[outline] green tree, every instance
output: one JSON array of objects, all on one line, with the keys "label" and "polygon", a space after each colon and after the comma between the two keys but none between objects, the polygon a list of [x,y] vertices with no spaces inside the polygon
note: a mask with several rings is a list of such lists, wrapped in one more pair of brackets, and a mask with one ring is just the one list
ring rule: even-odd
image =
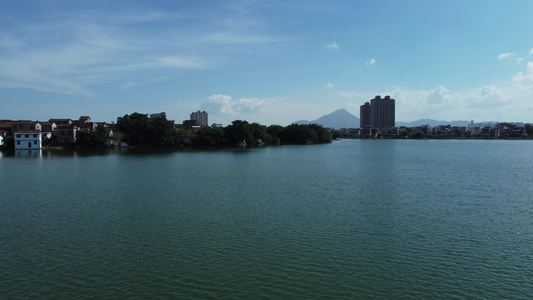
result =
[{"label": "green tree", "polygon": [[224,130],[221,128],[202,127],[197,133],[193,139],[193,144],[201,146],[220,146],[225,143],[224,134]]},{"label": "green tree", "polygon": [[102,148],[106,147],[106,143],[108,136],[106,128],[102,126],[97,126],[94,130],[82,131],[78,132],[76,141],[76,145],[85,148]]},{"label": "green tree", "polygon": [[317,137],[317,141],[315,142],[322,143],[329,143],[333,140],[333,135],[331,131],[325,128],[321,125],[315,124],[311,124],[310,123],[309,128],[315,132]]},{"label": "green tree", "polygon": [[254,122],[255,123],[250,124],[252,130],[253,140],[253,145],[257,145],[258,140],[264,142],[262,143],[270,144],[271,142],[271,136],[267,131],[267,127],[264,125],[259,124]]},{"label": "green tree", "polygon": [[1,147],[0,145],[0,149],[5,149],[14,150],[15,148],[15,144],[14,137],[12,136],[4,136],[4,140],[3,141],[4,143]]},{"label": "green tree", "polygon": [[323,126],[316,124],[291,124],[284,129],[281,133],[280,138],[282,144],[301,144],[324,143],[328,143],[332,141],[332,133],[327,129],[323,128]]},{"label": "green tree", "polygon": [[247,145],[253,145],[255,144],[253,131],[253,127],[246,121],[239,120],[235,120],[229,125],[224,128],[224,134],[226,139],[226,143],[231,146],[234,146],[238,144],[244,143]]},{"label": "green tree", "polygon": [[179,132],[174,128],[174,124],[163,118],[157,118],[151,119],[145,114],[140,114],[136,112],[132,114],[117,118],[116,128],[124,134],[124,141],[128,142],[131,145],[156,146],[177,146],[183,144],[184,136],[183,132]]},{"label": "green tree", "polygon": [[279,136],[282,135],[284,129],[282,126],[278,125],[271,125],[267,128],[267,132],[270,136],[272,145],[280,145],[281,142]]}]

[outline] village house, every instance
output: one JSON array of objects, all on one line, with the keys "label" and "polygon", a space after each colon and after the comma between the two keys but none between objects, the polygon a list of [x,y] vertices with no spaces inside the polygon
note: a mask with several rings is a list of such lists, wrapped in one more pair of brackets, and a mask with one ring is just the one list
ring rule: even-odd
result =
[{"label": "village house", "polygon": [[35,130],[39,131],[41,130],[41,126],[38,122],[26,120],[20,120],[18,121],[12,121],[11,124],[11,131],[12,133],[16,133],[22,130]]},{"label": "village house", "polygon": [[41,132],[37,130],[19,130],[14,136],[15,146],[15,150],[25,150],[38,149],[42,148],[42,139]]},{"label": "village house", "polygon": [[73,143],[76,141],[77,131],[77,127],[71,124],[59,124],[56,129],[57,141],[59,143]]},{"label": "village house", "polygon": [[41,127],[41,133],[43,141],[50,140],[55,132],[57,127],[55,123],[51,122],[39,122]]},{"label": "village house", "polygon": [[55,123],[57,125],[71,125],[73,124],[72,119],[49,119],[49,122]]},{"label": "village house", "polygon": [[0,132],[3,132],[4,134],[4,136],[13,134],[12,133],[12,121],[10,120],[0,120]]},{"label": "village house", "polygon": [[88,128],[92,129],[93,125],[89,116],[80,116],[79,120],[75,121],[73,121],[73,123],[76,127],[83,128]]}]

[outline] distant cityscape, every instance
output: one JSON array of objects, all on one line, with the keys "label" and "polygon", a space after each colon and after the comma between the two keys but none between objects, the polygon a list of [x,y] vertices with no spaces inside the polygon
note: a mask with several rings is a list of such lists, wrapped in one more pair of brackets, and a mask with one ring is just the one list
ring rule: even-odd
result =
[{"label": "distant cityscape", "polygon": [[484,126],[478,126],[472,121],[466,126],[439,125],[435,126],[431,126],[428,124],[412,127],[402,126],[396,126],[395,117],[395,100],[388,95],[383,98],[379,95],[360,106],[360,128],[344,130],[345,135],[356,137],[375,138],[381,137],[382,138],[451,138],[528,138],[533,132],[531,124],[521,124],[505,122],[500,122]]},{"label": "distant cityscape", "polygon": [[[533,137],[533,126],[528,123],[499,122],[479,123],[472,121],[458,125],[450,124],[432,125],[428,122],[433,120],[421,120],[420,122],[428,121],[427,124],[420,124],[416,126],[397,126],[395,112],[395,100],[389,96],[382,97],[379,95],[360,106],[360,119],[343,110],[339,110],[314,121],[299,121],[292,124],[307,124],[314,123],[328,127],[335,137],[356,138],[529,138]],[[14,137],[14,149],[39,149],[45,146],[65,145],[76,143],[77,137],[81,132],[92,131],[98,128],[106,133],[107,143],[114,145],[122,144],[121,135],[113,125],[105,122],[93,122],[89,116],[80,116],[77,120],[71,119],[51,119],[47,121],[13,120],[0,120],[0,146],[4,145],[4,139],[10,136]],[[208,127],[215,128],[223,128],[222,124],[214,123],[209,126],[208,115],[207,111],[195,111],[190,114],[190,119],[177,123],[173,120],[167,120],[166,112],[154,113],[148,115],[150,119],[166,119],[176,131],[183,130],[188,137],[193,137],[202,128]],[[358,119],[360,127],[350,126],[328,126],[326,119],[338,121],[347,118],[352,125]]]}]

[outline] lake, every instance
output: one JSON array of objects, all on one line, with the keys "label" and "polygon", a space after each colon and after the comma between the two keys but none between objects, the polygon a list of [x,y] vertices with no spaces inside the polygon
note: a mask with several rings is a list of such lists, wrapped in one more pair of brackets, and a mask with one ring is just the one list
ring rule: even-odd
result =
[{"label": "lake", "polygon": [[144,151],[133,149],[94,153],[61,151],[21,152],[14,155],[3,153],[0,159],[0,293],[2,299],[163,298],[289,298],[310,299],[335,298],[422,299],[435,298],[528,299],[533,293],[533,141],[521,140],[339,140],[331,144],[208,151]]}]

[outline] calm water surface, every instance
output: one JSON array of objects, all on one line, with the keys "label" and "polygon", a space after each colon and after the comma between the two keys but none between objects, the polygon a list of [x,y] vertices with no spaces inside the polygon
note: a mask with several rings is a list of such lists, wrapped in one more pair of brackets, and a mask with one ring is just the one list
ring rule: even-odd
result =
[{"label": "calm water surface", "polygon": [[358,298],[529,299],[533,294],[533,141],[428,140],[342,140],[326,145],[271,147],[245,150],[157,152],[128,151],[91,154],[78,153],[4,154],[0,159],[0,295],[1,299],[118,298]]}]

